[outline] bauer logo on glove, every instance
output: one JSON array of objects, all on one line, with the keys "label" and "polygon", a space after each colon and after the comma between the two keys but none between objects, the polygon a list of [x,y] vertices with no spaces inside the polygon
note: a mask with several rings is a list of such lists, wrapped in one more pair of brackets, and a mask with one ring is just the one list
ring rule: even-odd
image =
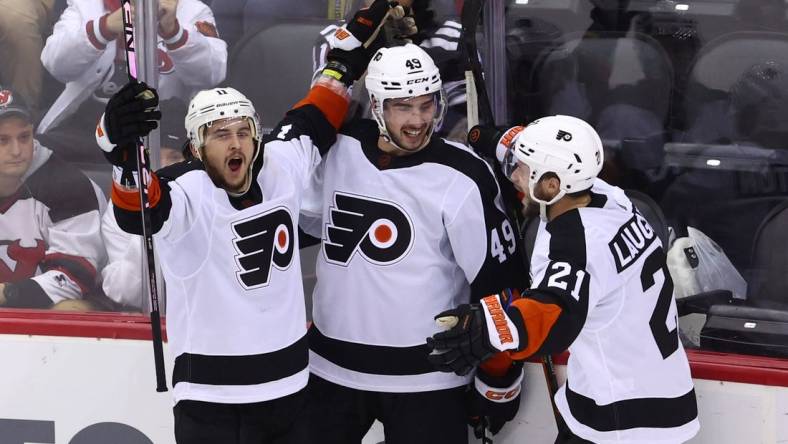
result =
[{"label": "bauer logo on glove", "polygon": [[491,295],[481,300],[481,304],[463,304],[454,309],[442,312],[435,317],[437,325],[445,329],[427,340],[427,346],[432,352],[427,358],[439,371],[465,375],[472,371],[478,364],[498,352],[518,349],[520,340],[518,331],[506,313],[498,295]]}]

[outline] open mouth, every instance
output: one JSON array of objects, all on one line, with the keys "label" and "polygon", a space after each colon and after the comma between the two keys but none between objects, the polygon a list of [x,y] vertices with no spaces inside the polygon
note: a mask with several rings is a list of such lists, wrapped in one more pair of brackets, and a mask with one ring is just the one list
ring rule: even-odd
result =
[{"label": "open mouth", "polygon": [[228,167],[229,167],[231,171],[236,172],[242,167],[243,163],[242,159],[238,157],[233,157],[235,158],[231,158],[228,162]]},{"label": "open mouth", "polygon": [[422,129],[403,129],[403,132],[407,137],[412,138],[420,138],[423,134],[424,130]]}]

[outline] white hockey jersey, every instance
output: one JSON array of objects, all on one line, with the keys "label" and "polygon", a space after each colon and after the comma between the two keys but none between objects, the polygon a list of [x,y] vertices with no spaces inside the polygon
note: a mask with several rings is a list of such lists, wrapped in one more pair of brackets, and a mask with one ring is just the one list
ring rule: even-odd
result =
[{"label": "white hockey jersey", "polygon": [[[152,210],[155,247],[165,280],[167,299],[167,328],[171,353],[175,360],[172,381],[175,401],[186,399],[222,403],[252,403],[283,397],[304,388],[308,379],[308,355],[306,341],[306,319],[299,254],[297,227],[302,193],[313,170],[321,160],[314,128],[324,128],[331,141],[318,145],[329,147],[336,133],[314,106],[291,111],[275,133],[280,138],[268,141],[254,166],[255,180],[251,190],[243,196],[231,199],[224,189],[216,187],[198,160],[177,164],[157,171],[162,195]],[[113,197],[118,225],[128,232],[139,234],[139,212],[122,210]]]},{"label": "white hockey jersey", "polygon": [[571,342],[566,384],[560,388],[555,398],[559,411],[574,434],[596,443],[679,443],[689,439],[699,431],[695,394],[687,358],[678,336],[678,322],[672,282],[665,261],[663,246],[653,229],[620,189],[597,179],[592,189],[592,201],[587,207],[571,210],[546,223],[540,222],[531,262],[533,298],[559,304],[563,311],[546,342],[561,342],[560,336]]},{"label": "white hockey jersey", "polygon": [[490,167],[466,147],[434,137],[428,146],[415,154],[399,157],[388,155],[377,147],[379,131],[374,121],[362,120],[354,123],[340,135],[323,162],[302,208],[302,229],[323,241],[316,268],[317,280],[313,298],[313,325],[310,331],[310,370],[321,378],[355,389],[386,392],[414,392],[446,389],[466,384],[469,378],[435,371],[427,359],[429,352],[424,341],[435,331],[434,315],[508,287],[520,288],[518,268],[523,265],[515,234],[502,209],[499,189]]},{"label": "white hockey jersey", "polygon": [[78,299],[95,290],[97,271],[107,259],[100,234],[101,212],[105,205],[105,199],[100,189],[78,169],[52,155],[52,151],[35,141],[33,158],[21,186],[14,194],[0,199],[0,283],[13,283],[18,291],[5,305],[11,307],[46,308],[63,300]]}]

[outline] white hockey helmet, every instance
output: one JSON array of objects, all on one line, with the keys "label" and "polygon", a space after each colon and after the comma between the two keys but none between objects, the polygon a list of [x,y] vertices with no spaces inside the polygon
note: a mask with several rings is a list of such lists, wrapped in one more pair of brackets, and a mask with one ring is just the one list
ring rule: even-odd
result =
[{"label": "white hockey helmet", "polygon": [[[538,119],[527,126],[515,137],[504,161],[504,173],[510,178],[518,160],[530,168],[529,191],[532,200],[543,205],[552,205],[568,193],[580,192],[591,188],[603,165],[604,153],[602,142],[596,131],[586,121],[570,116],[557,115]],[[553,173],[560,179],[560,192],[549,201],[537,198],[534,193],[537,182],[547,173]]]},{"label": "white hockey helmet", "polygon": [[388,141],[396,146],[389,135],[384,116],[384,104],[387,99],[412,98],[434,93],[438,102],[434,119],[428,135],[425,139],[425,145],[434,131],[440,127],[446,110],[446,100],[439,70],[432,59],[423,49],[416,45],[409,43],[402,46],[387,48],[382,48],[377,51],[368,65],[365,85],[369,95],[372,113],[378,125],[381,135]]},{"label": "white hockey helmet", "polygon": [[185,119],[185,126],[188,137],[195,148],[200,149],[204,144],[205,128],[215,121],[233,118],[248,118],[253,139],[259,139],[259,118],[252,103],[241,93],[232,87],[225,87],[199,91],[191,100]]},{"label": "white hockey helmet", "polygon": [[194,96],[188,106],[187,114],[185,118],[185,128],[187,132],[187,136],[195,149],[197,158],[203,160],[202,150],[205,144],[205,135],[208,129],[214,122],[229,119],[247,119],[254,143],[254,153],[250,163],[246,183],[239,194],[245,193],[251,184],[252,168],[260,152],[261,138],[259,118],[251,101],[234,88],[228,87],[201,90]]}]

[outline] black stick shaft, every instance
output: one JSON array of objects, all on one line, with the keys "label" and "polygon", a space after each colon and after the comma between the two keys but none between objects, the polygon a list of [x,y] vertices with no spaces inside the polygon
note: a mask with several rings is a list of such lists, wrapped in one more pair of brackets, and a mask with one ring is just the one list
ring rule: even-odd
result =
[{"label": "black stick shaft", "polygon": [[[137,168],[141,209],[142,227],[142,234],[146,258],[151,309],[150,313],[156,378],[156,392],[162,392],[167,391],[163,353],[163,345],[155,262],[155,255],[153,245],[152,228],[148,195],[148,186],[151,175],[148,152],[140,139],[136,141],[137,149]],[[130,81],[137,81],[135,39],[131,9],[131,0],[122,0],[126,63]]]},{"label": "black stick shaft", "polygon": [[557,408],[555,401],[555,396],[558,389],[558,385],[557,378],[553,361],[551,355],[545,355],[542,359],[542,364],[543,370],[549,393],[550,400],[556,423],[559,434],[563,434],[569,430]]},{"label": "black stick shaft", "polygon": [[493,125],[495,124],[483,74],[483,68],[479,59],[476,34],[482,10],[486,0],[466,0],[463,4],[461,15],[462,32],[461,39],[470,70],[472,71],[476,88],[477,100],[478,104],[479,124],[488,125]]}]

